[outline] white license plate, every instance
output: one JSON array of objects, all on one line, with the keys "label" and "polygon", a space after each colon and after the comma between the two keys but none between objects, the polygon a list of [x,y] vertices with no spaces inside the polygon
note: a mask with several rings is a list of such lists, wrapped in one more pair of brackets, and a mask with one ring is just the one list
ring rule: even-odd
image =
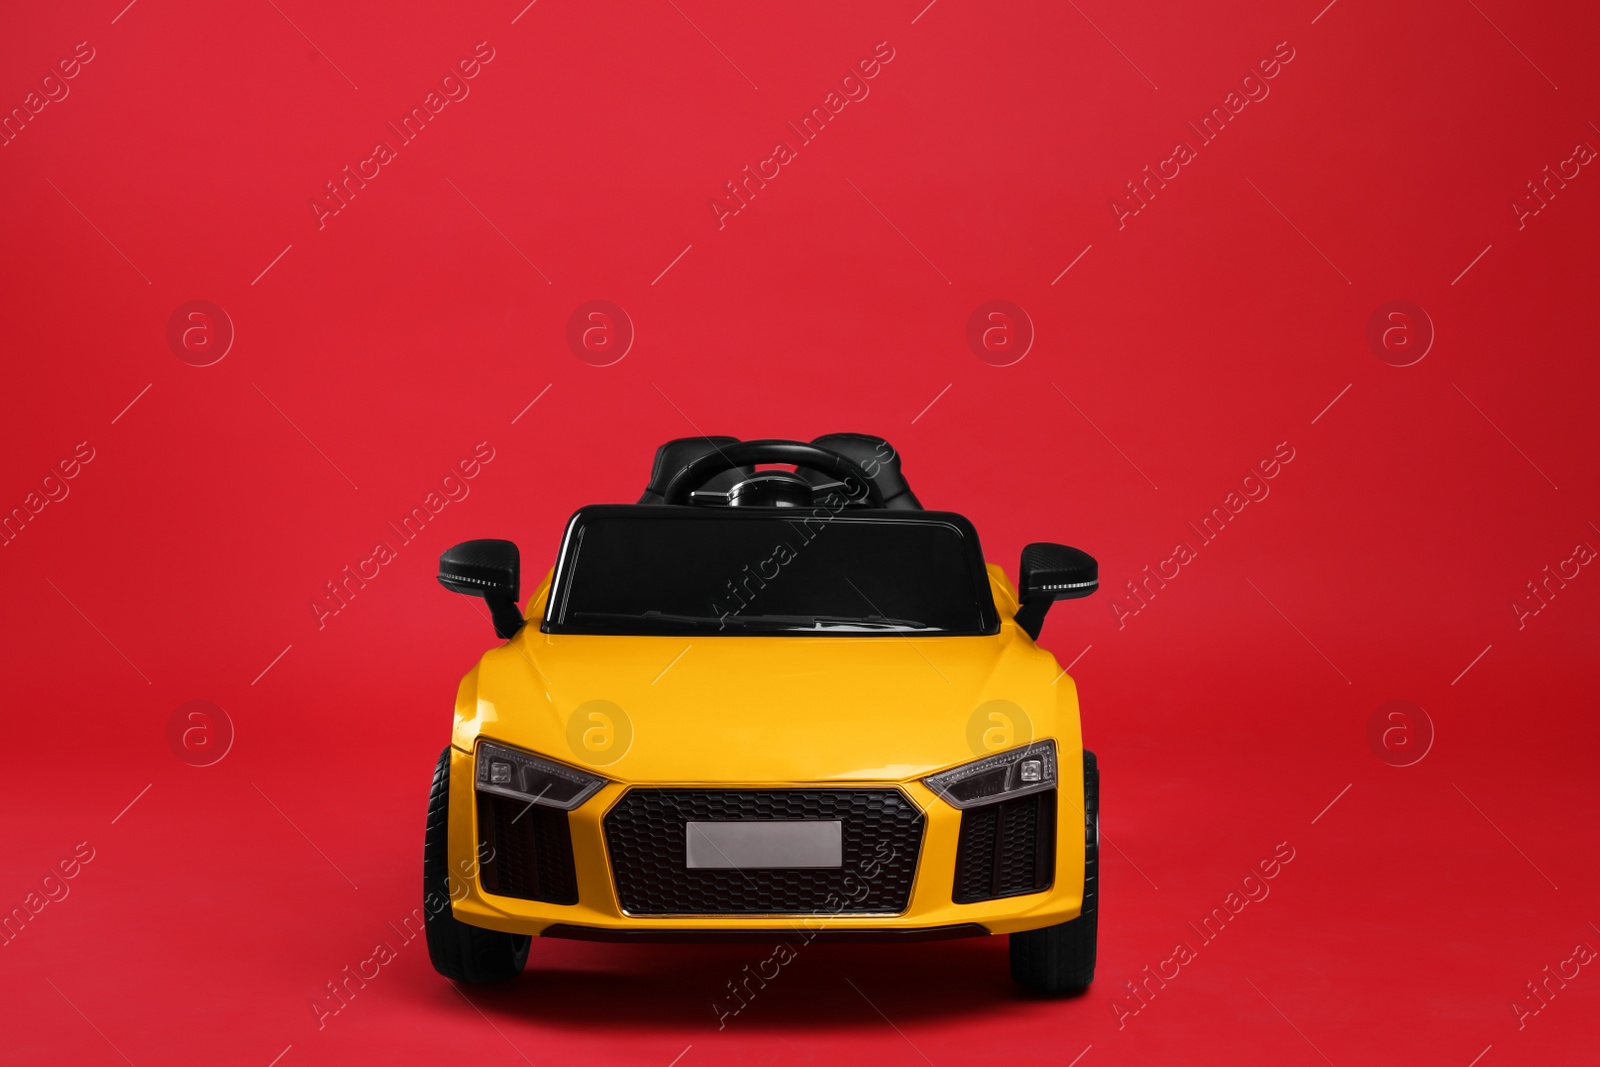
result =
[{"label": "white license plate", "polygon": [[733,869],[783,868],[837,868],[842,866],[842,824],[839,820],[690,821],[686,823],[686,866],[690,868]]}]

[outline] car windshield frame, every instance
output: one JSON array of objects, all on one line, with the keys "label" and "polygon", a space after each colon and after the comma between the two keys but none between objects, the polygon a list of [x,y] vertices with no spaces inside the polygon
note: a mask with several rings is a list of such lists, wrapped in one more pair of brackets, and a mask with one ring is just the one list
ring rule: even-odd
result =
[{"label": "car windshield frame", "polygon": [[[970,521],[957,513],[871,509],[711,507],[625,504],[587,506],[574,513],[566,526],[539,630],[550,635],[729,637],[987,637],[1000,633],[1000,618],[977,533]],[[957,535],[960,560],[951,557],[937,561],[960,586],[956,591],[952,609],[964,611],[970,597],[971,625],[925,624],[916,619],[878,615],[876,602],[868,601],[873,609],[858,615],[841,613],[765,614],[758,609],[708,613],[617,612],[586,610],[569,603],[579,569],[585,532],[595,525],[620,520],[653,524],[691,521],[732,523],[776,520],[793,524],[859,524],[907,528],[940,527]],[[731,554],[707,567],[708,591],[743,576],[741,566],[755,561]],[[810,543],[807,539],[792,556],[797,559]]]}]

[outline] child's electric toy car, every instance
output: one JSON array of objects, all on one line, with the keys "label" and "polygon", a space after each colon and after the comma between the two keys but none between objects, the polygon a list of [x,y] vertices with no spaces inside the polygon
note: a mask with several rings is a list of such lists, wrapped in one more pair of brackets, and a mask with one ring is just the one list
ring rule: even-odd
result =
[{"label": "child's electric toy car", "polygon": [[1081,990],[1093,980],[1097,925],[1098,777],[1094,755],[1082,748],[1076,685],[1035,641],[1052,601],[1089,595],[1098,585],[1096,561],[1074,548],[1037,542],[1023,549],[1018,588],[983,558],[973,525],[958,514],[922,510],[886,441],[842,433],[807,442],[693,438],[663,444],[639,504],[585,506],[570,518],[554,568],[519,612],[519,552],[511,541],[467,541],[441,556],[439,580],[450,590],[484,597],[503,645],[488,651],[460,684],[452,734],[434,773],[424,842],[425,935],[438,972],[466,983],[509,979],[524,969],[533,936],[601,940],[915,940],[1009,933],[1011,974],[1022,986],[1057,994]]}]

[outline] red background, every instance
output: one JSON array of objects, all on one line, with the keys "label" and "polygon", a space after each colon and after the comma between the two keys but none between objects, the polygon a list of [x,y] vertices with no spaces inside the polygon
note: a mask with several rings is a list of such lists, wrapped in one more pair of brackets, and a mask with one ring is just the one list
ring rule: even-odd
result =
[{"label": "red background", "polygon": [[[95,456],[1,551],[8,763],[1,780],[0,908],[18,908],[79,841],[95,856],[0,952],[5,1058],[59,1063],[630,1062],[1082,1063],[1580,1063],[1592,1059],[1600,978],[1584,969],[1520,1027],[1511,1002],[1582,943],[1600,946],[1593,711],[1600,582],[1586,567],[1520,628],[1511,601],[1582,542],[1598,546],[1594,344],[1600,178],[1585,167],[1519,227],[1513,200],[1582,142],[1600,147],[1593,8],[1539,3],[1110,5],[737,4],[317,5],[117,1],[12,13],[0,44],[0,104],[15,107],[84,39],[95,56],[1,151],[6,513],[84,441]],[[320,1031],[309,1002],[416,906],[424,794],[459,677],[491,640],[487,622],[433,581],[437,552],[470,536],[513,536],[540,573],[575,506],[636,497],[660,441],[697,432],[806,438],[844,429],[888,436],[924,503],[969,514],[1008,571],[1027,540],[1065,540],[1101,559],[1103,592],[1054,610],[1042,639],[1074,673],[1105,780],[1100,980],[1080,1000],[1028,1000],[1008,983],[1003,940],[889,948],[811,947],[721,1032],[709,1005],[764,951],[543,943],[510,988],[456,991],[412,944]],[[495,50],[470,87],[320,230],[309,203],[482,40]],[[869,88],[720,230],[709,202],[884,40],[895,51]],[[483,440],[496,457],[399,557],[320,629],[308,605]],[[1282,441],[1296,456],[1219,538],[1119,629],[1113,594],[1182,538]],[[1282,42],[1295,56],[1200,155],[1121,228],[1109,203]],[[1116,1002],[1281,842],[1296,858],[1199,957],[1119,1026]],[[596,298],[624,307],[637,338],[622,361],[598,368],[568,350],[568,316]],[[1424,308],[1438,336],[1420,363],[1396,368],[1367,344],[1368,317],[1396,298]],[[972,310],[999,298],[1025,309],[1037,338],[1019,363],[991,366],[965,340]],[[223,307],[237,335],[221,362],[193,367],[167,344],[173,310],[199,298]],[[173,710],[193,699],[220,705],[236,734],[221,763],[191,767],[167,741]],[[1389,766],[1367,722],[1390,699],[1423,707],[1436,737],[1420,763]]]}]

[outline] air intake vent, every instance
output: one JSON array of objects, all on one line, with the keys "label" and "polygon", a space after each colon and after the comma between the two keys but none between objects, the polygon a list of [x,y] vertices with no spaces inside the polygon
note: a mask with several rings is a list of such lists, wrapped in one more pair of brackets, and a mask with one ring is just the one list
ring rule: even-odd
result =
[{"label": "air intake vent", "polygon": [[1043,891],[1053,884],[1057,791],[1052,790],[962,811],[952,899],[955,903],[970,903]]},{"label": "air intake vent", "polygon": [[566,812],[502,796],[479,792],[477,798],[479,849],[483,889],[492,894],[558,904],[576,904],[578,899],[570,831]]}]

